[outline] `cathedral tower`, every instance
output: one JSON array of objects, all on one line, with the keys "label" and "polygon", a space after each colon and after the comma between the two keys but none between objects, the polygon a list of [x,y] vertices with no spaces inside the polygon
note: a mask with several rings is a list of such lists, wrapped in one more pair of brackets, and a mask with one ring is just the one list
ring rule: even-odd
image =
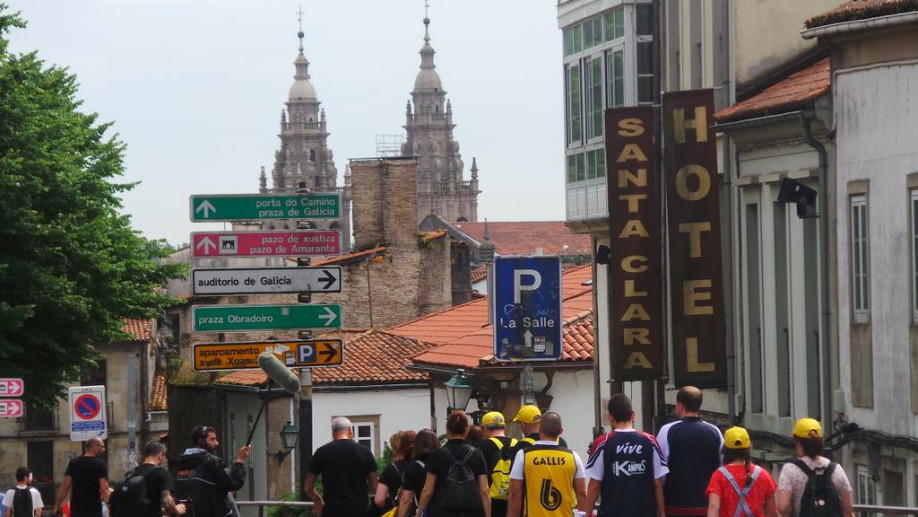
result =
[{"label": "cathedral tower", "polygon": [[418,160],[417,174],[418,190],[418,222],[430,214],[436,214],[451,222],[462,221],[477,222],[478,170],[473,158],[472,177],[468,182],[463,179],[464,165],[459,152],[459,144],[453,138],[452,108],[444,90],[434,62],[435,50],[430,46],[429,28],[430,18],[424,17],[425,28],[424,45],[420,51],[421,63],[406,111],[406,125],[407,137],[402,149],[402,156],[416,156]]},{"label": "cathedral tower", "polygon": [[[312,192],[340,192],[342,200],[341,212],[342,218],[337,221],[311,223],[310,227],[325,229],[340,229],[342,242],[349,249],[351,229],[350,219],[351,191],[348,171],[345,172],[344,187],[337,187],[337,170],[334,164],[333,153],[327,145],[326,115],[319,102],[308,72],[309,62],[304,55],[303,40],[304,34],[301,28],[298,33],[299,43],[299,53],[294,62],[295,68],[294,81],[290,88],[285,110],[281,111],[280,134],[281,145],[275,154],[275,161],[272,171],[272,189],[267,189],[267,180],[263,169],[260,180],[260,192],[289,193],[305,190]],[[265,229],[293,229],[297,224],[293,221],[277,221],[276,223],[264,225]]]}]

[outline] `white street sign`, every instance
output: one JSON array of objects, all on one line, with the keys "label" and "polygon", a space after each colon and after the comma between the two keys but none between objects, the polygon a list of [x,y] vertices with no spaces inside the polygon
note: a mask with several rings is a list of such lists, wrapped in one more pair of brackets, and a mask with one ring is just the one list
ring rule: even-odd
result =
[{"label": "white street sign", "polygon": [[281,293],[325,293],[341,291],[341,267],[271,268],[219,269],[197,269],[192,272],[193,295],[219,295]]},{"label": "white street sign", "polygon": [[71,441],[84,441],[94,437],[107,438],[106,402],[104,386],[82,386],[68,388],[69,395],[68,399],[71,412],[71,424],[70,437]]}]

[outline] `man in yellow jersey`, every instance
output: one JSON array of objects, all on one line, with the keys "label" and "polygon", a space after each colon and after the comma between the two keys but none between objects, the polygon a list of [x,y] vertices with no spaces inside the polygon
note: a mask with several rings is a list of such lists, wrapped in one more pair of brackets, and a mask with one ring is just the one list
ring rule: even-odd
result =
[{"label": "man in yellow jersey", "polygon": [[554,412],[546,412],[541,418],[539,430],[539,440],[533,445],[517,453],[510,475],[511,482],[507,517],[522,517],[525,498],[525,513],[528,517],[573,516],[578,499],[586,496],[584,467],[578,454],[558,444],[558,439],[563,430],[560,416]]}]

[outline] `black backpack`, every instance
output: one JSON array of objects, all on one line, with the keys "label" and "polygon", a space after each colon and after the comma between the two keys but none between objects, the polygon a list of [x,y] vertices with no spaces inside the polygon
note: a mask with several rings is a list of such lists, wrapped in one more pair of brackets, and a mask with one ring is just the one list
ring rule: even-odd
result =
[{"label": "black backpack", "polygon": [[111,517],[129,517],[142,516],[149,513],[150,503],[147,492],[146,475],[154,469],[150,469],[139,473],[140,467],[127,473],[124,479],[116,483],[112,487],[113,491],[110,495],[109,506]]},{"label": "black backpack", "polygon": [[842,515],[840,498],[831,479],[837,464],[833,462],[823,469],[813,470],[798,458],[792,462],[809,477],[801,497],[799,517],[833,517]]},{"label": "black backpack", "polygon": [[33,501],[30,487],[22,488],[17,486],[15,489],[14,496],[12,501],[13,517],[33,517],[34,513],[33,508]]},{"label": "black backpack", "polygon": [[443,488],[441,503],[441,508],[445,510],[460,511],[474,510],[482,507],[478,487],[478,480],[467,463],[476,449],[466,444],[467,452],[463,458],[458,460],[452,455],[446,447],[442,449],[452,461],[447,473]]}]

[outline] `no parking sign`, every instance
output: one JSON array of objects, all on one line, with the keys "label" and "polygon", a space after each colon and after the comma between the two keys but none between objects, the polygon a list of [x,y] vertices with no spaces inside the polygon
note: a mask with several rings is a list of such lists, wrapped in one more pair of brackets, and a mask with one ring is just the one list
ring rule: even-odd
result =
[{"label": "no parking sign", "polygon": [[71,411],[71,426],[70,437],[71,441],[84,441],[94,437],[107,438],[105,386],[81,386],[69,388],[69,403]]}]

